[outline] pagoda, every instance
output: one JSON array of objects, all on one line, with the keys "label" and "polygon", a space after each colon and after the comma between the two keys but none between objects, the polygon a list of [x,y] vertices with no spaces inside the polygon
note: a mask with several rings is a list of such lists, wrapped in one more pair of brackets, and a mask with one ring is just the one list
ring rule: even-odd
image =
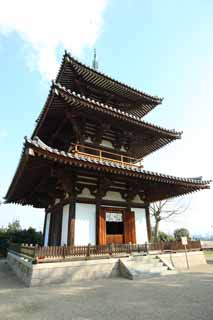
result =
[{"label": "pagoda", "polygon": [[209,188],[210,181],[204,181],[200,178],[183,178],[147,171],[143,168],[143,158],[173,141],[181,138],[182,133],[157,126],[144,121],[143,117],[158,105],[162,103],[162,99],[156,96],[152,96],[120,82],[76,60],[69,53],[65,52],[58,75],[52,85],[46,102],[37,120],[35,128],[31,138],[25,138],[24,147],[18,167],[5,198],[7,203],[12,203],[31,206],[45,209],[44,232],[44,246],[58,246],[67,245],[76,246],[89,244],[94,245],[133,243],[142,244],[152,239],[149,207],[150,203],[161,200],[179,196],[203,189]]}]

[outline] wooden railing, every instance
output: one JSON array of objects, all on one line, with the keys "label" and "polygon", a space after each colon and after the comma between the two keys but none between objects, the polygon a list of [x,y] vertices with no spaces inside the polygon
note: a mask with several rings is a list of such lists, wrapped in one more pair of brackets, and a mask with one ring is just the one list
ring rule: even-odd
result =
[{"label": "wooden railing", "polygon": [[[162,242],[139,244],[120,244],[100,245],[74,246],[58,246],[42,247],[29,245],[17,244],[10,244],[10,251],[27,257],[35,262],[43,262],[63,260],[68,260],[74,258],[86,258],[102,256],[115,256],[119,254],[123,254],[140,253],[146,253],[156,251],[161,253],[170,251],[171,252],[183,251],[184,247],[179,240],[172,242]],[[189,241],[187,247],[188,251],[196,250],[200,250],[201,246],[200,241]]]},{"label": "wooden railing", "polygon": [[98,245],[76,246],[56,246],[44,247],[32,246],[21,244],[10,244],[9,250],[18,254],[29,257],[32,260],[39,262],[45,261],[52,259],[56,259],[63,260],[75,257],[85,257],[108,256],[124,253],[129,254],[133,252],[143,253],[147,252],[147,244],[142,245],[136,244],[118,244],[102,245]]},{"label": "wooden railing", "polygon": [[129,165],[140,168],[144,168],[143,167],[142,163],[141,165],[142,159],[138,159],[133,157],[126,156],[128,155],[119,154],[101,149],[99,149],[79,144],[71,144],[72,148],[71,150],[74,154],[86,156],[91,156],[89,157],[95,158],[99,160],[107,160],[112,162],[119,163],[122,165]]},{"label": "wooden railing", "polygon": [[[171,252],[177,251],[181,251],[185,250],[185,248],[182,244],[181,241],[174,241],[166,242],[160,241],[162,242],[158,242],[150,243],[149,246],[149,250],[152,251],[163,251],[161,252],[169,251],[173,251]],[[190,251],[195,250],[200,250],[201,248],[201,242],[199,241],[188,241],[188,243],[186,247],[186,249]]]}]

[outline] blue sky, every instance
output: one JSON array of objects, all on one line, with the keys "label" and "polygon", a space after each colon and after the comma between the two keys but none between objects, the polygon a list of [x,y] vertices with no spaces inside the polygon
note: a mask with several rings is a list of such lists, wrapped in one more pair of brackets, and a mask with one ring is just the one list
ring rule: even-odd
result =
[{"label": "blue sky", "polygon": [[[153,95],[164,97],[163,104],[146,116],[146,120],[165,127],[184,131],[182,140],[175,142],[150,156],[144,159],[145,169],[181,176],[192,177],[201,175],[208,179],[213,177],[212,125],[213,119],[212,97],[213,71],[213,2],[209,0],[168,1],[118,0],[70,1],[62,0],[60,8],[53,0],[50,13],[50,1],[30,1],[22,0],[16,4],[10,0],[6,1],[0,0],[1,7],[0,20],[0,126],[0,197],[4,196],[15,171],[21,153],[24,135],[31,135],[37,117],[46,99],[50,85],[65,48],[84,62],[91,65],[93,48],[96,46],[100,71],[110,75],[115,78]],[[162,225],[162,230],[171,231],[178,226],[186,226],[194,233],[213,233],[212,200],[213,190],[196,193],[191,198],[190,209],[176,220]],[[43,223],[43,213],[30,207],[4,205],[0,207],[0,225],[4,225],[18,217],[24,227],[31,225],[41,230]],[[10,12],[11,4],[14,10]]]}]

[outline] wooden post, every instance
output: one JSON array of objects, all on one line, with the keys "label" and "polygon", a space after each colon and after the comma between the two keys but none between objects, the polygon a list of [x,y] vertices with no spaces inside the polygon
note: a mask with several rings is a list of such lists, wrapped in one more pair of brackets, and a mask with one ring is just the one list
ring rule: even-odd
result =
[{"label": "wooden post", "polygon": [[151,223],[150,218],[149,205],[147,205],[145,209],[146,215],[147,232],[148,237],[148,241],[151,242],[152,240],[152,234]]},{"label": "wooden post", "polygon": [[148,255],[149,253],[149,245],[146,241],[145,243],[145,251]]},{"label": "wooden post", "polygon": [[63,253],[62,251],[63,256],[63,260],[65,260],[66,252],[66,245],[64,245],[63,248]]},{"label": "wooden post", "polygon": [[99,233],[99,221],[100,207],[101,201],[98,199],[97,198],[96,205],[96,245],[99,245],[100,244]]},{"label": "wooden post", "polygon": [[69,246],[73,246],[74,245],[75,229],[75,201],[76,200],[72,199],[70,204],[69,211],[69,220],[68,224],[69,222],[68,229],[68,244]]},{"label": "wooden post", "polygon": [[87,257],[90,257],[90,248],[91,244],[89,242],[87,250]]}]

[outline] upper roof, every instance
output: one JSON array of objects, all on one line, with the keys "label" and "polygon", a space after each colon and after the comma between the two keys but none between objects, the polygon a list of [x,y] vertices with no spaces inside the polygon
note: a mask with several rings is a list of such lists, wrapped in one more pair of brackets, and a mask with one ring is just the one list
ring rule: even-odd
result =
[{"label": "upper roof", "polygon": [[95,99],[100,99],[100,91],[97,90],[101,90],[101,98],[105,98],[101,102],[107,101],[108,104],[114,105],[118,105],[120,109],[124,109],[128,112],[142,117],[154,108],[156,105],[161,104],[163,99],[156,96],[153,96],[146,93],[114,79],[105,74],[93,69],[74,58],[69,53],[65,52],[61,66],[58,74],[56,80],[58,82],[65,86],[66,88],[77,91],[76,82],[83,82],[84,86],[80,85],[79,89],[84,95],[89,89],[89,94],[90,98],[93,95]]}]

